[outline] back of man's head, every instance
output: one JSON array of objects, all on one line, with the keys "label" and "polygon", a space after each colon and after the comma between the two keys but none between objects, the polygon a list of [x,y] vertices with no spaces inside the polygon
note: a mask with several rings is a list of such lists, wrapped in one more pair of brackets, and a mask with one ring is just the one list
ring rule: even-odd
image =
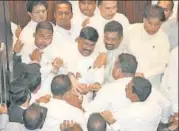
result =
[{"label": "back of man's head", "polygon": [[80,32],[80,36],[79,37],[93,42],[97,42],[97,41],[99,37],[97,30],[92,27],[87,27],[89,26],[82,28],[82,30]]},{"label": "back of man's head", "polygon": [[135,76],[136,71],[138,63],[136,59],[133,55],[127,53],[123,53],[119,55],[118,58],[118,67],[122,73],[127,74],[129,74]]},{"label": "back of man's head", "polygon": [[40,129],[42,127],[46,117],[47,109],[39,106],[40,105],[32,104],[30,107],[25,110],[23,115],[24,125],[26,129],[31,130]]},{"label": "back of man's head", "polygon": [[98,113],[95,113],[93,114],[89,117],[87,125],[88,131],[106,131],[106,123],[102,116]]},{"label": "back of man's head", "polygon": [[152,86],[150,82],[146,79],[142,77],[134,77],[133,80],[133,88],[132,89],[133,93],[135,93],[138,97],[141,102],[146,100],[150,94],[152,89]]},{"label": "back of man's head", "polygon": [[68,75],[58,75],[54,77],[51,84],[51,91],[54,96],[59,96],[57,95],[63,96],[64,94],[72,89],[72,84],[70,79]]},{"label": "back of man's head", "polygon": [[150,5],[146,5],[145,9],[144,7],[143,18],[149,19],[152,18],[156,18],[160,20],[162,22],[164,22],[166,20],[164,12],[164,9],[163,8],[158,6],[159,5],[154,5],[148,4]]},{"label": "back of man's head", "polygon": [[104,33],[107,32],[117,32],[119,37],[123,36],[123,28],[121,24],[119,22],[115,21],[111,21],[107,23],[104,28]]}]

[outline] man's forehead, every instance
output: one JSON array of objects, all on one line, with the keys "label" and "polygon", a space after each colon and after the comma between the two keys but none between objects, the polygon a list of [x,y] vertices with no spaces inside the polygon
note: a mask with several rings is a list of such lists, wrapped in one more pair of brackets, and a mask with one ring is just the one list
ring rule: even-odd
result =
[{"label": "man's forehead", "polygon": [[61,10],[70,10],[70,6],[68,4],[64,3],[60,4],[57,4],[56,7],[56,11]]},{"label": "man's forehead", "polygon": [[84,42],[88,44],[92,44],[91,45],[95,44],[95,42],[89,40],[81,37],[79,38]]},{"label": "man's forehead", "polygon": [[171,7],[171,1],[166,1],[168,0],[164,1],[159,1],[158,4],[160,6],[163,8]]},{"label": "man's forehead", "polygon": [[105,36],[111,37],[115,37],[118,36],[118,32],[105,32],[105,34],[104,32]]},{"label": "man's forehead", "polygon": [[50,30],[46,29],[39,29],[38,28],[37,33],[49,34],[53,34],[54,33]]},{"label": "man's forehead", "polygon": [[159,18],[149,18],[145,20],[149,21],[147,22],[154,23],[160,23],[161,22]]},{"label": "man's forehead", "polygon": [[37,4],[39,5],[35,5],[33,8],[33,11],[42,10],[44,10],[45,9],[46,11],[46,7],[42,4]]},{"label": "man's forehead", "polygon": [[83,2],[92,3],[96,3],[96,1],[94,0],[79,0],[79,2]]}]

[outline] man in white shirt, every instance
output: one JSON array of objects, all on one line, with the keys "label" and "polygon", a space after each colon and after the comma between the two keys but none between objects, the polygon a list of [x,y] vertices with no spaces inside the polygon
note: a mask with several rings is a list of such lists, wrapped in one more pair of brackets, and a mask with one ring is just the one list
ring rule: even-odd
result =
[{"label": "man in white shirt", "polygon": [[101,112],[105,110],[115,111],[121,108],[126,106],[131,103],[126,97],[125,92],[126,85],[131,81],[132,77],[134,77],[136,72],[137,66],[137,62],[134,56],[127,54],[124,53],[124,54],[119,55],[114,65],[112,74],[115,80],[114,82],[103,85],[101,89],[98,91],[96,96],[93,101],[90,102],[85,108],[86,113],[86,117],[89,117],[90,114],[94,112]]},{"label": "man in white shirt", "polygon": [[80,125],[84,131],[86,131],[86,123],[84,118],[81,104],[81,100],[79,100],[78,95],[72,89],[72,85],[69,77],[67,76],[69,75],[58,75],[53,78],[51,86],[51,91],[53,95],[53,98],[50,99],[49,103],[48,103],[44,105],[43,106],[47,107],[48,111],[46,120],[42,129],[42,131],[49,131],[47,130],[55,131],[59,131],[59,125],[65,120],[72,120],[80,124]]},{"label": "man in white shirt", "polygon": [[86,26],[86,22],[97,13],[99,13],[98,7],[97,9],[96,6],[97,1],[96,0],[90,1],[92,0],[77,0],[79,1],[75,1],[77,5],[74,7],[73,5],[73,18],[72,20],[75,25],[79,27],[79,30],[81,30],[81,29],[85,24]]},{"label": "man in white shirt", "polygon": [[126,96],[132,103],[128,106],[118,110],[117,112],[113,113],[109,111],[105,111],[101,113],[102,116],[106,121],[113,129],[113,130],[128,131],[156,131],[161,117],[161,108],[153,103],[147,102],[146,101],[148,97],[151,93],[152,87],[151,83],[146,79],[141,77],[134,77],[128,84],[125,90],[126,90]]},{"label": "man in white shirt", "polygon": [[[51,23],[47,22],[39,22],[36,28],[36,31],[34,35],[35,39],[33,44],[31,44],[31,47],[27,46],[24,46],[19,40],[14,46],[14,50],[16,50],[17,55],[21,55],[22,61],[24,63],[28,64],[32,61],[37,61],[35,62],[41,65],[41,67],[42,81],[47,76],[49,72],[51,72],[54,67],[57,68],[58,68],[57,64],[56,63],[60,61],[61,61],[58,57],[57,59],[58,53],[59,52],[55,52],[55,48],[52,43],[53,37],[53,27]],[[17,50],[18,48],[18,52]]]},{"label": "man in white shirt", "polygon": [[125,51],[125,49],[123,47],[123,36],[124,38],[123,32],[123,28],[121,24],[116,21],[111,21],[107,23],[104,28],[104,44],[106,49],[107,59],[107,64],[105,68],[105,83],[112,82],[114,80],[112,76],[112,69],[115,62],[115,61],[119,55]]},{"label": "man in white shirt", "polygon": [[142,76],[143,76],[148,79],[149,79],[153,86],[159,87],[160,83],[160,79],[161,75],[164,71],[164,69],[168,61],[170,45],[169,42],[167,35],[160,29],[161,26],[163,21],[165,20],[165,16],[162,8],[157,6],[158,5],[147,5],[147,6],[144,11],[143,22],[144,23],[138,23],[131,26],[131,27],[126,34],[126,39],[125,43],[127,52],[134,55],[136,58],[138,62],[138,67],[137,72],[140,72]]},{"label": "man in white shirt", "polygon": [[123,26],[125,32],[129,26],[129,22],[128,18],[124,15],[119,13],[117,13],[118,1],[112,1],[100,0],[99,2],[98,0],[98,4],[99,10],[101,12],[98,13],[93,17],[89,20],[89,24],[86,25],[93,27],[97,30],[100,35],[99,42],[98,42],[95,50],[98,51],[100,51],[104,49],[103,46],[105,46],[101,43],[103,43],[103,36],[104,28],[105,24],[113,20],[117,21],[118,22]]},{"label": "man in white shirt", "polygon": [[64,44],[68,44],[65,42],[71,43],[69,44],[74,43],[75,39],[78,37],[79,33],[78,27],[75,26],[72,22],[73,15],[72,4],[68,1],[55,1],[55,8],[54,15],[56,22],[56,27],[54,41],[55,41],[57,45],[61,45],[59,47],[59,48]]},{"label": "man in white shirt", "polygon": [[26,44],[30,44],[30,45],[34,42],[34,38],[33,35],[35,32],[36,27],[39,22],[46,21],[47,17],[47,6],[48,6],[46,1],[40,0],[37,0],[33,1],[28,1],[26,6],[28,13],[29,17],[30,15],[31,20],[23,29],[20,35],[20,39],[22,43]]},{"label": "man in white shirt", "polygon": [[172,110],[171,115],[173,115],[173,119],[174,123],[173,125],[175,128],[178,127],[178,45],[176,48],[175,47],[171,53],[170,59],[167,67],[164,73],[164,74],[161,85],[160,89],[165,96],[171,101],[172,105]]}]

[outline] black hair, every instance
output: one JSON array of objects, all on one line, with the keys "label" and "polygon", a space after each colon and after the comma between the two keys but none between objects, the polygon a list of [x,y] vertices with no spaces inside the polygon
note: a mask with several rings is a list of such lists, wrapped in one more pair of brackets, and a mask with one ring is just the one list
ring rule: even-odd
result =
[{"label": "black hair", "polygon": [[[103,1],[106,1],[104,0],[97,0],[98,2],[98,6],[100,6],[101,5]],[[118,1],[117,0],[117,2],[118,2]]]},{"label": "black hair", "polygon": [[72,84],[70,79],[68,75],[58,75],[54,77],[51,84],[51,91],[53,95],[64,95],[66,92],[71,90],[72,88]]},{"label": "black hair", "polygon": [[164,9],[163,8],[158,6],[159,5],[154,5],[148,4],[150,5],[146,5],[145,9],[144,7],[143,17],[147,19],[152,18],[159,18],[160,20],[160,21],[164,22],[166,20],[164,12]]},{"label": "black hair", "polygon": [[51,23],[46,21],[42,22],[39,22],[36,27],[36,33],[39,31],[37,30],[44,29],[51,31],[53,34],[53,27]]},{"label": "black hair", "polygon": [[27,129],[31,130],[40,129],[42,127],[46,117],[47,111],[47,109],[36,104],[33,104],[25,110],[23,114],[23,117],[24,125],[26,128]]},{"label": "black hair", "polygon": [[138,97],[140,101],[145,101],[147,99],[151,92],[152,88],[152,86],[150,82],[146,79],[142,77],[134,77],[133,80],[133,88],[132,89],[133,93],[135,93]]},{"label": "black hair", "polygon": [[97,30],[92,27],[89,27],[87,26],[83,28],[82,29],[80,32],[80,38],[83,38],[94,42],[98,42],[97,41],[99,37]]},{"label": "black hair", "polygon": [[46,0],[28,0],[26,6],[28,12],[32,13],[33,8],[38,5],[44,5],[46,9],[48,8],[48,4]]},{"label": "black hair", "polygon": [[72,5],[69,0],[62,0],[60,1],[56,1],[54,2],[55,6],[55,7],[60,4],[67,4],[70,8],[70,9],[73,14],[73,9]]},{"label": "black hair", "polygon": [[106,131],[106,122],[102,116],[98,113],[94,113],[92,114],[91,114],[88,120],[87,127],[88,131]]},{"label": "black hair", "polygon": [[134,76],[135,76],[136,71],[138,63],[135,57],[135,56],[132,55],[127,53],[123,53],[119,55],[118,58],[118,65],[117,63],[118,67],[122,73],[126,74],[130,74]]},{"label": "black hair", "polygon": [[119,37],[123,36],[123,26],[118,22],[113,20],[113,21],[108,22],[105,26],[104,29],[104,33],[107,32],[117,32]]}]

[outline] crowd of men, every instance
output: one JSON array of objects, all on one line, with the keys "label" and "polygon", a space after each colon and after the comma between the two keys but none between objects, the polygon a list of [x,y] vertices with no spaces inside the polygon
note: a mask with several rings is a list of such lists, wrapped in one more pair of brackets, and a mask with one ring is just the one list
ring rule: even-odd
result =
[{"label": "crowd of men", "polygon": [[104,0],[96,1],[87,0],[71,1],[55,1],[54,6],[54,13],[55,23],[47,22],[48,7],[47,2],[43,0],[32,1],[27,1],[27,11],[31,19],[29,23],[22,29],[18,26],[16,30],[12,30],[13,34],[13,53],[14,79],[11,83],[10,92],[10,105],[0,104],[0,131],[102,131],[178,131],[178,15],[174,18],[170,20],[173,10],[174,4],[172,0],[159,0],[157,5],[146,5],[143,12],[143,23],[137,23],[131,24],[125,14],[117,13],[118,1],[108,1]]}]

